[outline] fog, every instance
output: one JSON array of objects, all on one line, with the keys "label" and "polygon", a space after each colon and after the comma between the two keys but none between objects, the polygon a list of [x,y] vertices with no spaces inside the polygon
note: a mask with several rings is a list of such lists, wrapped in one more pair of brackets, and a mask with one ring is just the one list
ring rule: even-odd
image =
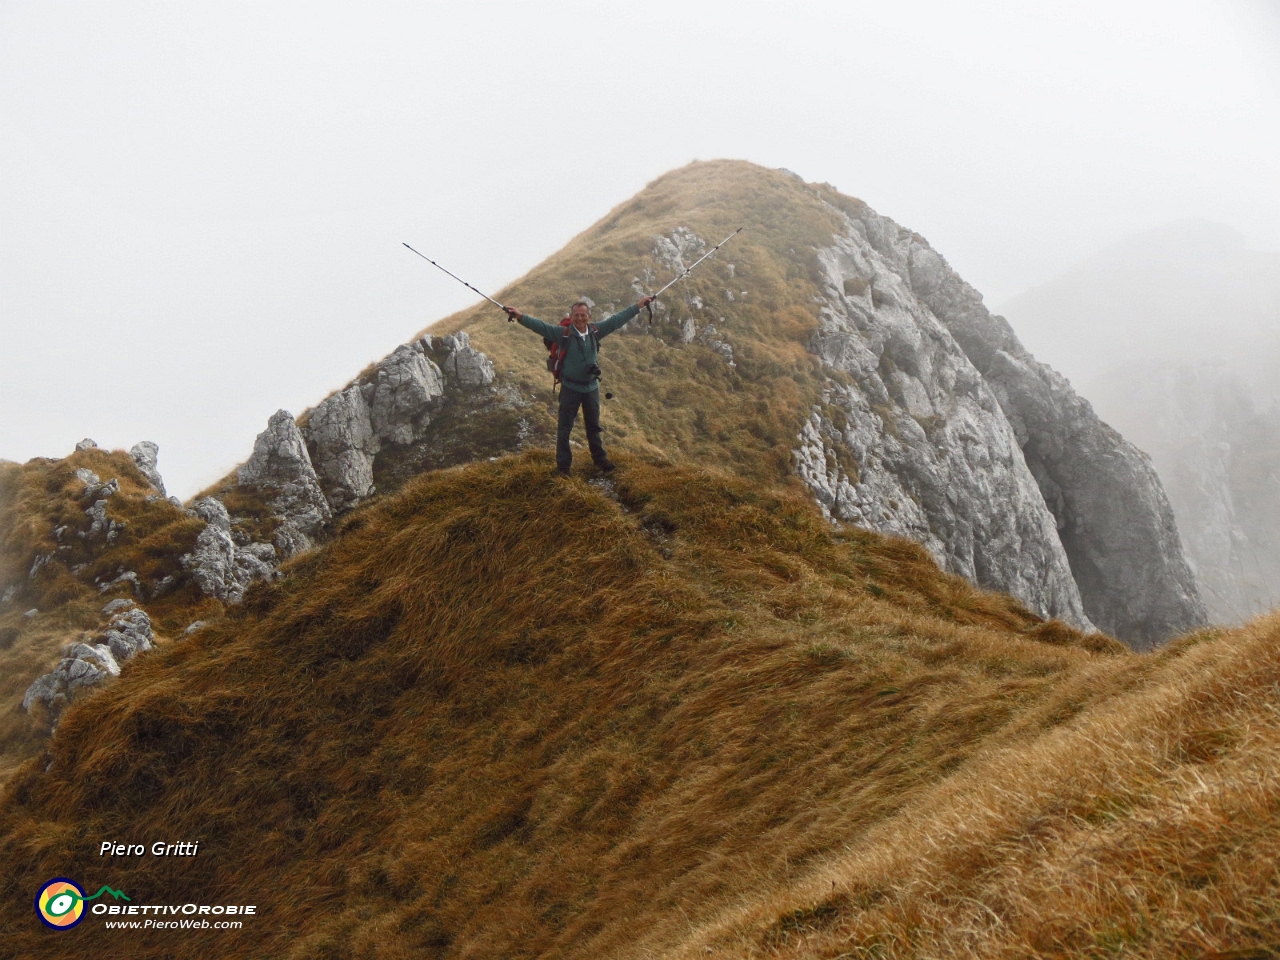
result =
[{"label": "fog", "polygon": [[651,3],[615,10],[587,2],[437,4],[59,3],[0,2],[0,320],[4,346],[0,398],[0,457],[64,456],[84,435],[112,448],[154,439],[171,490],[185,498],[241,460],[275,408],[300,412],[420,328],[476,299],[400,246],[406,240],[486,290],[513,280],[659,174],[696,158],[738,157],[831,183],[922,234],[994,305],[1047,283],[1114,242],[1179,220],[1225,223],[1251,252],[1280,252],[1280,18],[1273,3],[1237,0],[1029,5],[1017,3]]},{"label": "fog", "polygon": [[1026,347],[1065,374],[1087,396],[1093,397],[1095,384],[1121,370],[1207,363],[1230,368],[1255,394],[1263,406],[1280,397],[1280,254],[1251,250],[1241,232],[1211,221],[1181,220],[1131,236],[1070,267],[1060,275],[995,307],[1010,320]]}]

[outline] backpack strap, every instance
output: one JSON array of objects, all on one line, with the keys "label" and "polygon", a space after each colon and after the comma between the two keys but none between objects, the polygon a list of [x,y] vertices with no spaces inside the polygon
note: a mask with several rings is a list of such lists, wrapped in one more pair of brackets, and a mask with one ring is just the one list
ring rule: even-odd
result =
[{"label": "backpack strap", "polygon": [[[588,334],[598,354],[600,340],[599,329],[594,323],[588,323]],[[569,342],[571,337],[575,340],[579,339],[571,326],[567,326],[563,335],[562,345],[562,349],[567,355]]]}]

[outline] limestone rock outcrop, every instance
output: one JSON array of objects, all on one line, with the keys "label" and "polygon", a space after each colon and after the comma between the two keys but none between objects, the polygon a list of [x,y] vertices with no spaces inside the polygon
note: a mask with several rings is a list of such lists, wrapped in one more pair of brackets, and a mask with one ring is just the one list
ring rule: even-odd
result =
[{"label": "limestone rock outcrop", "polygon": [[[446,336],[429,336],[400,346],[359,379],[325,399],[302,418],[301,431],[319,482],[332,512],[344,512],[375,493],[380,474],[398,482],[412,472],[442,463],[447,458],[442,448],[445,440],[437,429],[440,417],[465,416],[478,411],[514,410],[526,401],[498,385],[492,361],[472,346],[466,331]],[[514,449],[518,431],[513,417],[510,423],[502,453]]]},{"label": "limestone rock outcrop", "polygon": [[181,558],[182,567],[204,594],[231,604],[239,603],[251,582],[273,576],[279,559],[272,544],[256,542],[238,545],[233,537],[230,516],[221,501],[211,497],[197,501],[190,512],[206,521],[206,525],[197,538],[194,550]]},{"label": "limestone rock outcrop", "polygon": [[[92,501],[90,506],[83,511],[90,520],[89,528],[76,532],[80,538],[87,541],[104,541],[109,545],[114,543],[128,524],[110,519],[106,512],[108,499],[118,494],[120,489],[118,478],[113,478],[105,483],[94,473],[86,468],[78,468],[75,472],[76,477],[85,484],[85,489],[80,495],[82,501]],[[58,532],[59,539],[65,530]]]},{"label": "limestone rock outcrop", "polygon": [[312,412],[306,423],[306,435],[311,458],[332,509],[339,511],[353,506],[373,493],[373,460],[381,446],[373,432],[370,412],[361,385],[354,384],[322,401]]},{"label": "limestone rock outcrop", "polygon": [[139,470],[161,497],[168,497],[165,486],[158,469],[158,445],[151,441],[144,440],[136,444],[130,449],[129,453]]},{"label": "limestone rock outcrop", "polygon": [[127,661],[137,654],[151,649],[154,636],[152,625],[148,616],[141,608],[131,607],[115,613],[112,617],[103,635],[103,640],[117,661],[122,662]]},{"label": "limestone rock outcrop", "polygon": [[940,565],[986,587],[1009,592],[1040,613],[1087,628],[1091,625],[1052,517],[1022,455],[1017,437],[994,393],[942,323],[913,296],[907,282],[852,231],[819,255],[825,292],[818,331],[811,346],[829,369],[844,375],[846,382],[830,378],[820,407],[813,411],[795,452],[797,469],[824,509],[837,519],[917,540],[931,552]]},{"label": "limestone rock outcrop", "polygon": [[463,388],[478,389],[492,384],[495,379],[495,372],[491,361],[483,354],[472,347],[469,336],[464,330],[452,335],[424,338],[423,345],[428,351],[443,350],[446,357],[441,367],[449,381]]},{"label": "limestone rock outcrop", "polygon": [[144,611],[126,600],[114,600],[103,609],[111,617],[106,628],[88,642],[78,641],[64,647],[62,658],[52,671],[37,678],[27,690],[21,703],[27,712],[41,711],[50,727],[54,726],[67,705],[120,673],[122,664],[153,647],[154,633],[150,619]]},{"label": "limestone rock outcrop", "polygon": [[[334,511],[346,509],[374,492],[373,462],[384,444],[410,445],[430,423],[432,402],[444,394],[445,374],[427,355],[422,341],[399,346],[391,355],[377,364],[371,377],[327,398],[312,411],[305,427],[317,474],[324,479],[326,493]],[[454,363],[455,375],[472,377],[477,365],[470,359]]]},{"label": "limestone rock outcrop", "polygon": [[236,472],[239,485],[257,487],[265,493],[270,508],[281,521],[273,536],[273,542],[280,556],[286,559],[310,547],[331,518],[331,511],[322,491],[304,440],[291,414],[285,410],[279,410],[270,419],[266,430],[258,435],[251,458]]},{"label": "limestone rock outcrop", "polygon": [[1018,597],[1039,611],[1083,624],[1086,620],[1142,649],[1205,622],[1205,612],[1163,487],[1146,457],[1101,421],[1065,379],[1027,353],[1004,320],[987,312],[980,296],[921,238],[855,201],[833,211],[845,228],[818,257],[823,298],[820,329],[811,347],[833,371],[823,403],[803,432],[796,456],[799,472],[832,516],[918,539],[948,568]]}]

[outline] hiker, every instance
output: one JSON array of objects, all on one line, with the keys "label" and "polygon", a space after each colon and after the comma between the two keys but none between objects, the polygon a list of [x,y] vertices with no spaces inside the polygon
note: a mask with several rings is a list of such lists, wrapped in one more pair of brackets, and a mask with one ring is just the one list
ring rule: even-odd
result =
[{"label": "hiker", "polygon": [[583,301],[575,302],[571,308],[567,324],[552,325],[526,315],[512,307],[503,308],[512,320],[544,337],[553,351],[560,350],[558,379],[562,382],[559,405],[556,457],[558,472],[569,475],[572,459],[569,440],[580,407],[583,414],[588,444],[593,461],[600,470],[607,472],[615,469],[615,464],[608,459],[601,440],[600,418],[598,348],[602,338],[622,327],[653,301],[653,297],[648,296],[598,324],[592,323],[590,307]]}]

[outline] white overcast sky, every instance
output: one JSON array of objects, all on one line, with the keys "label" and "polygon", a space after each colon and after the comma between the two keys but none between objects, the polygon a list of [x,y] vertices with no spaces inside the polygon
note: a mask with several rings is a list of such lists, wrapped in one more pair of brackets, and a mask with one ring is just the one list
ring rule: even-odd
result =
[{"label": "white overcast sky", "polygon": [[64,456],[85,435],[113,448],[154,439],[171,489],[185,498],[242,459],[277,407],[299,412],[426,324],[475,300],[399,245],[407,240],[485,289],[513,280],[659,174],[694,159],[741,158],[831,183],[922,234],[994,305],[1129,233],[1190,216],[1236,226],[1255,249],[1280,251],[1280,1],[1272,0],[1001,2],[591,2],[240,3],[236,2],[0,2],[0,457]]}]

